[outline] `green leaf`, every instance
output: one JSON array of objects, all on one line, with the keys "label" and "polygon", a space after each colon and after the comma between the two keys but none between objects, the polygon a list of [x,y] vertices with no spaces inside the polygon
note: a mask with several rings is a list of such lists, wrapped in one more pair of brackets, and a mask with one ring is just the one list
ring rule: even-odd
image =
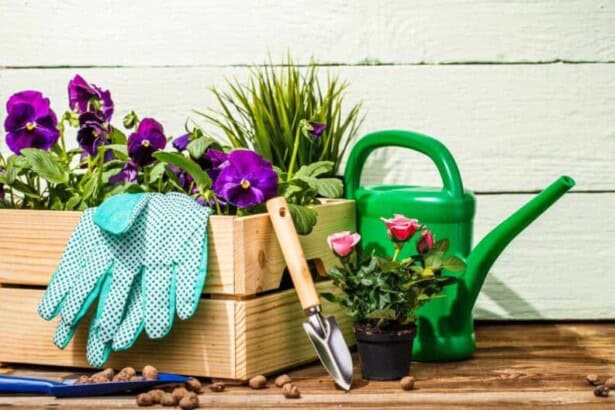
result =
[{"label": "green leaf", "polygon": [[300,235],[305,235],[310,234],[317,222],[317,212],[311,208],[307,206],[292,204],[288,204],[291,215],[297,231]]},{"label": "green leaf", "polygon": [[315,181],[316,189],[319,195],[328,198],[340,198],[343,193],[343,184],[341,180],[337,178],[316,178]]},{"label": "green leaf", "polygon": [[418,265],[414,265],[410,267],[410,269],[411,271],[418,274],[422,274],[423,270],[424,269],[420,266]]},{"label": "green leaf", "polygon": [[77,194],[74,194],[66,203],[64,208],[67,210],[73,210],[77,208],[81,201],[81,196]]},{"label": "green leaf", "polygon": [[466,266],[465,262],[459,258],[455,256],[450,256],[444,260],[443,263],[442,267],[447,270],[452,272],[465,270]]},{"label": "green leaf", "polygon": [[442,286],[447,286],[458,282],[459,280],[458,278],[450,276],[443,276],[441,277],[436,279],[439,285]]},{"label": "green leaf", "polygon": [[380,268],[382,272],[387,273],[393,272],[400,268],[400,264],[397,262],[384,259],[383,258],[380,262]]},{"label": "green leaf", "polygon": [[92,197],[96,193],[98,189],[98,179],[97,174],[92,174],[89,178],[82,180],[83,191],[82,196],[83,200],[86,201]]},{"label": "green leaf", "polygon": [[280,183],[278,186],[278,194],[282,196],[288,200],[292,198],[295,195],[300,194],[305,191],[304,190],[303,188],[295,184],[287,183]]},{"label": "green leaf", "polygon": [[449,246],[449,240],[445,238],[446,239],[437,240],[432,249],[435,250],[443,252],[445,252],[448,250]]},{"label": "green leaf", "polygon": [[310,177],[315,178],[322,175],[330,173],[334,167],[334,163],[330,161],[319,161],[307,165],[301,166],[297,172],[296,172],[295,176],[301,178],[306,177]]},{"label": "green leaf", "polygon": [[150,171],[149,176],[149,181],[150,183],[154,183],[161,179],[165,172],[165,165],[163,162],[159,162],[154,165]]},{"label": "green leaf", "polygon": [[208,148],[213,145],[217,144],[217,141],[210,137],[204,136],[193,140],[188,143],[187,149],[192,158],[196,158],[197,159],[202,157]]},{"label": "green leaf", "polygon": [[116,128],[115,127],[111,127],[110,140],[111,138],[112,145],[121,145],[125,146],[127,142],[127,138],[125,134]]},{"label": "green leaf", "polygon": [[206,172],[193,160],[179,153],[167,152],[160,151],[153,154],[155,158],[166,163],[171,164],[187,172],[195,181],[201,191],[205,191],[211,187],[212,181]]},{"label": "green leaf", "polygon": [[322,292],[320,295],[322,298],[332,303],[340,304],[343,300],[343,298],[339,296],[329,292]]},{"label": "green leaf", "polygon": [[68,171],[63,166],[59,159],[49,152],[34,148],[28,148],[26,149],[22,149],[21,153],[27,160],[30,166],[34,172],[47,181],[56,184],[67,184],[69,177]]},{"label": "green leaf", "polygon": [[123,161],[128,161],[129,157],[126,145],[116,144],[105,145],[105,150],[111,150],[114,154],[117,159]]},{"label": "green leaf", "polygon": [[396,312],[392,309],[378,309],[371,311],[366,317],[369,319],[396,320],[397,316]]},{"label": "green leaf", "polygon": [[425,263],[426,267],[431,267],[433,271],[434,270],[437,270],[441,268],[443,264],[443,263],[439,255],[430,255],[425,259]]},{"label": "green leaf", "polygon": [[35,189],[28,185],[18,179],[16,179],[9,185],[13,188],[18,191],[22,193],[26,196],[30,198],[36,199],[40,199],[40,195],[37,193]]}]

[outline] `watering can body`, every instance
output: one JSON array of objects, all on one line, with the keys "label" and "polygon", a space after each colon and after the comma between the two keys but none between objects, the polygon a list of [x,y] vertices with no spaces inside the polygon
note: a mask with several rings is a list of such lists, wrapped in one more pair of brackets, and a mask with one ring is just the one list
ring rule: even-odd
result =
[{"label": "watering can body", "polygon": [[[491,233],[498,238],[486,238],[474,261],[470,256],[472,252],[473,222],[476,208],[474,194],[464,189],[458,168],[448,149],[437,140],[414,132],[397,130],[373,132],[359,140],[352,150],[347,163],[345,175],[346,197],[357,201],[357,226],[362,237],[361,246],[363,251],[391,257],[394,250],[381,218],[391,218],[395,213],[417,219],[434,233],[436,239],[449,238],[450,245],[447,253],[468,261],[468,266],[464,272],[445,272],[450,276],[459,277],[458,282],[445,288],[445,297],[432,300],[419,310],[416,321],[417,333],[413,349],[413,360],[426,361],[449,361],[466,359],[472,355],[475,349],[475,342],[472,310],[488,269],[499,254],[513,238],[574,184],[570,178],[565,185],[560,180],[557,189],[547,198],[536,198],[533,202],[539,202],[521,215],[514,215],[507,221]],[[396,185],[360,186],[360,179],[366,159],[374,149],[393,146],[402,147],[423,153],[433,161],[442,179],[442,188]],[[401,256],[412,254],[415,248],[414,240],[404,247]],[[500,231],[509,226],[505,232]]]}]

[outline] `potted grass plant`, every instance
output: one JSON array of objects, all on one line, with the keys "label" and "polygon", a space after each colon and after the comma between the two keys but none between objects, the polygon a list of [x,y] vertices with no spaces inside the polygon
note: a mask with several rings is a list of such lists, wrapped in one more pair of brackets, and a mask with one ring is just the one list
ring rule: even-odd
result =
[{"label": "potted grass plant", "polygon": [[224,88],[212,88],[218,106],[199,113],[223,135],[233,147],[253,149],[261,154],[290,178],[302,167],[322,160],[333,164],[324,175],[331,176],[338,175],[341,160],[350,143],[356,135],[363,120],[360,103],[348,106],[344,102],[348,84],[335,76],[329,75],[323,80],[317,64],[313,63],[302,69],[294,64],[290,57],[277,67],[272,62],[251,68],[249,77],[246,81],[228,80]]},{"label": "potted grass plant", "polygon": [[[364,379],[389,380],[399,379],[409,374],[413,341],[416,333],[415,319],[419,308],[434,298],[445,297],[443,290],[445,286],[455,283],[457,278],[444,273],[463,270],[465,265],[462,260],[454,256],[445,256],[449,243],[447,239],[434,240],[433,233],[415,219],[410,219],[400,214],[390,219],[384,219],[389,237],[396,249],[391,259],[375,255],[362,255],[357,245],[361,239],[359,233],[343,232],[334,233],[328,237],[329,247],[342,264],[330,270],[329,274],[335,286],[342,290],[341,294],[323,293],[325,299],[343,306],[354,321],[354,332],[357,340],[362,372]],[[416,253],[409,257],[399,260],[400,251],[411,241],[415,243]]]}]

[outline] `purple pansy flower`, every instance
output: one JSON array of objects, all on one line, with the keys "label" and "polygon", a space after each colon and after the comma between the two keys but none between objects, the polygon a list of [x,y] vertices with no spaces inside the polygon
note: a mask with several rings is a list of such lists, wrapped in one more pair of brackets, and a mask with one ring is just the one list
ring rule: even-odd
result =
[{"label": "purple pansy flower", "polygon": [[85,152],[90,155],[96,155],[98,146],[107,140],[108,132],[101,118],[96,113],[87,112],[80,115],[79,120],[80,127],[77,134],[78,143]]},{"label": "purple pansy flower", "polygon": [[103,90],[95,85],[89,83],[78,74],[68,83],[69,102],[71,110],[75,110],[79,113],[94,112],[100,113],[106,122],[110,120],[114,110],[113,103],[109,90]]},{"label": "purple pansy flower", "polygon": [[146,166],[155,161],[152,155],[156,151],[164,149],[166,145],[166,140],[162,125],[152,118],[144,118],[140,122],[136,132],[132,133],[128,139],[128,152],[133,161],[139,166]]},{"label": "purple pansy flower", "polygon": [[38,91],[26,90],[12,95],[7,102],[6,107],[8,114],[4,122],[4,126],[7,133],[6,140],[7,145],[14,153],[19,154],[23,148],[37,148],[45,150],[49,150],[57,141],[59,137],[59,132],[57,128],[57,118],[50,106],[50,102],[48,98],[44,98],[42,94]]},{"label": "purple pansy flower", "polygon": [[312,127],[311,134],[312,135],[314,140],[315,140],[319,139],[327,128],[327,124],[323,123],[313,122],[309,122],[310,126]]},{"label": "purple pansy flower", "polygon": [[138,179],[137,166],[133,162],[129,162],[125,164],[125,165],[119,173],[109,178],[109,183],[113,185],[114,184],[129,182],[130,183],[136,183]]},{"label": "purple pansy flower", "polygon": [[190,134],[188,133],[174,139],[172,142],[173,147],[178,151],[181,152],[185,151],[190,141]]},{"label": "purple pansy flower", "polygon": [[203,169],[204,168],[214,183],[218,177],[220,173],[229,163],[229,154],[219,150],[213,148],[209,148],[205,153],[203,157],[199,162]]},{"label": "purple pansy flower", "polygon": [[[188,190],[190,186],[193,181],[193,178],[185,171],[171,164],[168,164],[169,169],[177,176],[179,185],[186,190]],[[197,189],[198,192],[198,188],[194,188]]]},{"label": "purple pansy flower", "polygon": [[216,195],[227,202],[239,208],[246,208],[260,204],[277,194],[278,178],[276,173],[273,169],[272,164],[255,152],[247,150],[236,150],[231,152],[228,158],[228,163],[222,170],[214,183],[213,188]]}]

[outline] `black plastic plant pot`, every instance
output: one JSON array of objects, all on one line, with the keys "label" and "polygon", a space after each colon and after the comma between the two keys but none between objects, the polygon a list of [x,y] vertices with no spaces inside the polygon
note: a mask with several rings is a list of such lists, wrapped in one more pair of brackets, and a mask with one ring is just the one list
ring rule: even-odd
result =
[{"label": "black plastic plant pot", "polygon": [[392,330],[387,332],[373,332],[372,329],[366,329],[359,324],[354,327],[354,331],[358,344],[358,348],[362,373],[364,379],[373,380],[398,380],[410,373],[410,369],[412,353],[412,347],[416,332],[416,328],[414,325],[401,329]]}]

